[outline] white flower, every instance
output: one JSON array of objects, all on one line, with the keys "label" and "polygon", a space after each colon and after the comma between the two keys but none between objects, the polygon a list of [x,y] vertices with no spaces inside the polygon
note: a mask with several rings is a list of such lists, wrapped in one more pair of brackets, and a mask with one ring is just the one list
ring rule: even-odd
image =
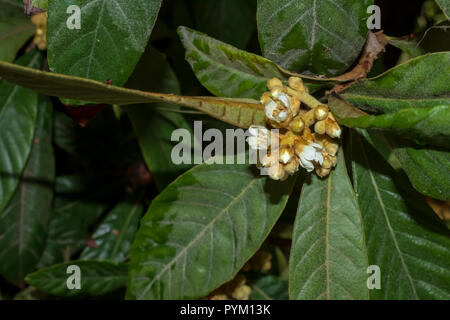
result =
[{"label": "white flower", "polygon": [[281,103],[279,104],[275,101],[271,99],[265,106],[265,111],[267,118],[271,119],[272,121],[281,122],[285,121],[290,113],[292,113],[290,100],[289,96],[282,92],[275,91],[276,94],[271,95]]},{"label": "white flower", "polygon": [[286,108],[290,109],[290,100],[289,96],[284,93],[279,93],[278,98],[278,99]]},{"label": "white flower", "polygon": [[255,150],[267,150],[270,145],[270,133],[268,129],[262,126],[251,126],[248,130],[250,137],[247,138],[247,141],[250,147],[251,148]]},{"label": "white flower", "polygon": [[313,162],[319,163],[321,166],[323,163],[323,156],[320,150],[324,149],[319,145],[315,143],[311,143],[310,145],[306,145],[304,146],[302,151],[299,155],[299,157],[300,165],[304,168],[309,172],[313,171],[315,167],[314,166]]},{"label": "white flower", "polygon": [[279,106],[274,100],[270,100],[265,106],[265,111],[267,118],[277,122],[282,122],[286,120],[288,116],[287,108],[278,112],[278,114],[274,111],[278,111],[279,107]]}]

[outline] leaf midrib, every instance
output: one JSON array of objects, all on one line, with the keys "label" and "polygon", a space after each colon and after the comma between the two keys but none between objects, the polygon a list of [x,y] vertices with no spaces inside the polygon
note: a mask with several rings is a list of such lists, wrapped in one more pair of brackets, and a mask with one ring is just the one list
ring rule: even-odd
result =
[{"label": "leaf midrib", "polygon": [[367,171],[369,174],[371,181],[376,193],[377,198],[385,218],[386,224],[391,235],[395,247],[398,254],[403,268],[411,285],[414,295],[417,299],[419,298],[417,294],[413,280],[410,274],[403,257],[403,253],[401,251],[394,231],[391,224],[378,187],[377,183],[373,174],[372,169],[368,160],[367,155],[363,147],[362,153],[364,157],[367,167]]},{"label": "leaf midrib", "polygon": [[233,200],[231,200],[229,204],[219,212],[215,218],[211,222],[206,225],[204,229],[197,234],[194,239],[189,242],[167,265],[160,271],[144,289],[138,298],[140,301],[144,295],[148,292],[156,281],[160,279],[163,274],[169,269],[172,264],[176,262],[187,252],[190,247],[200,239],[204,235],[207,230],[211,228],[228,210],[235,202],[235,201],[239,200],[242,196],[255,182],[259,180],[259,177],[254,177],[248,184]]},{"label": "leaf midrib", "polygon": [[134,215],[136,211],[139,206],[140,205],[138,201],[134,204],[134,205],[124,224],[118,238],[115,243],[113,249],[111,253],[111,257],[115,257],[115,256],[117,253],[119,244],[121,243],[124,236],[130,223],[131,219]]},{"label": "leaf midrib", "polygon": [[[188,39],[189,37],[189,44],[191,48],[195,48],[195,50],[201,54],[204,58],[214,65],[223,67],[226,70],[232,70],[228,72],[242,74],[245,76],[249,76],[253,77],[257,79],[261,79],[261,81],[266,81],[268,78],[262,75],[258,75],[246,72],[238,69],[237,67],[231,66],[226,65],[220,61],[216,60],[213,60],[209,55],[205,53],[194,45],[192,40],[198,39],[194,36],[191,36],[187,31],[183,29],[183,35],[184,33]],[[217,50],[222,51],[218,47]],[[206,40],[202,39],[202,41],[208,41]],[[257,55],[256,58],[260,58]]]},{"label": "leaf midrib", "polygon": [[326,276],[327,280],[326,281],[326,292],[327,300],[330,300],[330,282],[331,282],[330,278],[329,251],[329,220],[331,208],[331,185],[332,175],[330,175],[328,179],[327,198],[326,223],[325,244],[326,251],[325,254],[325,258]]}]

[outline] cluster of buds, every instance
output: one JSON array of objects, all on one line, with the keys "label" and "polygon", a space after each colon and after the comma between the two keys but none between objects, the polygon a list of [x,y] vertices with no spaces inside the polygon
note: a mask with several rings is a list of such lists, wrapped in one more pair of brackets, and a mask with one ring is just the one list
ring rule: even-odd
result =
[{"label": "cluster of buds", "polygon": [[249,300],[252,289],[246,283],[246,277],[242,274],[238,274],[235,278],[228,282],[224,284],[203,299],[210,300]]},{"label": "cluster of buds", "polygon": [[41,12],[32,16],[31,19],[32,23],[36,26],[35,37],[34,35],[33,43],[37,46],[39,50],[46,50],[47,44],[46,35],[47,17],[47,13],[45,12]]},{"label": "cluster of buds", "polygon": [[268,151],[260,161],[260,166],[266,169],[269,176],[275,180],[283,180],[298,171],[300,166],[310,172],[315,171],[321,177],[327,176],[336,165],[337,161],[336,156],[339,148],[338,141],[341,135],[341,129],[336,120],[326,105],[321,103],[309,94],[301,79],[297,77],[289,77],[288,86],[284,86],[282,82],[276,78],[269,80],[267,86],[269,90],[262,95],[261,102],[265,107],[266,120],[268,127],[279,129],[277,134],[262,126],[251,126],[249,130],[250,136],[247,141],[252,149]]}]

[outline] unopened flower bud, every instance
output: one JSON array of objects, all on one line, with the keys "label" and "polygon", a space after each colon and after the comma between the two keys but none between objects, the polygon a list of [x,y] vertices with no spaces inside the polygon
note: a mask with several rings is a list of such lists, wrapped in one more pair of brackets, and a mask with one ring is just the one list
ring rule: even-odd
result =
[{"label": "unopened flower bud", "polygon": [[297,172],[300,166],[299,161],[297,157],[293,157],[291,161],[287,164],[284,167],[285,172],[290,175],[291,175]]},{"label": "unopened flower bud", "polygon": [[307,89],[304,85],[302,79],[298,77],[290,77],[288,81],[288,83],[289,87],[300,92],[306,92],[307,90]]},{"label": "unopened flower bud", "polygon": [[267,85],[267,87],[271,92],[274,88],[278,87],[282,87],[283,85],[281,81],[277,78],[271,78],[273,79],[268,80]]},{"label": "unopened flower bud", "polygon": [[289,125],[289,129],[295,133],[302,133],[305,127],[305,124],[301,117],[297,117],[293,119]]},{"label": "unopened flower bud", "polygon": [[278,164],[268,168],[268,173],[270,178],[274,180],[284,180],[286,177],[287,176],[283,166],[282,164]]},{"label": "unopened flower bud", "polygon": [[271,95],[271,93],[269,92],[264,92],[263,95],[262,95],[260,100],[261,104],[267,105],[265,104],[269,103],[272,100]]},{"label": "unopened flower bud", "polygon": [[290,162],[294,155],[294,153],[291,148],[283,148],[281,149],[280,150],[279,156],[280,158],[280,162],[284,164],[286,164]]},{"label": "unopened flower bud", "polygon": [[300,106],[301,104],[300,100],[295,97],[291,97],[290,100],[290,109],[293,116],[297,116],[300,110]]},{"label": "unopened flower bud", "polygon": [[243,285],[238,287],[237,287],[233,293],[232,292],[232,297],[237,300],[249,300],[249,299],[251,292],[251,288],[247,285]]},{"label": "unopened flower bud", "polygon": [[329,156],[325,156],[323,160],[322,167],[322,168],[326,169],[330,169],[334,166],[333,165],[332,161]]},{"label": "unopened flower bud", "polygon": [[294,146],[295,143],[298,138],[296,135],[291,132],[287,132],[286,134],[281,136],[280,143],[280,148],[283,147],[290,147]]},{"label": "unopened flower bud", "polygon": [[323,178],[329,175],[331,171],[331,169],[327,169],[322,167],[318,167],[317,169],[316,167],[316,173],[319,177]]},{"label": "unopened flower bud", "polygon": [[325,125],[326,129],[326,134],[333,138],[340,138],[342,132],[340,126],[336,123],[338,122],[331,120],[333,119],[328,118],[326,121]]},{"label": "unopened flower bud", "polygon": [[314,134],[314,138],[317,143],[324,147],[328,155],[335,156],[337,153],[339,148],[339,144],[334,140],[330,137],[326,135]]},{"label": "unopened flower bud", "polygon": [[314,128],[315,133],[323,135],[326,131],[326,121],[319,121],[315,123]]},{"label": "unopened flower bud", "polygon": [[319,106],[314,109],[315,118],[317,121],[321,121],[327,119],[329,113],[328,110],[327,106],[323,105],[321,106]]}]

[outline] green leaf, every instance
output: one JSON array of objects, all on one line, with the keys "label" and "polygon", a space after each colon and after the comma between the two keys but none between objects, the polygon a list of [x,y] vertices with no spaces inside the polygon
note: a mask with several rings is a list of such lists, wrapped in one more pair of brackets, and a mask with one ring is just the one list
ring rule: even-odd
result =
[{"label": "green leaf", "polygon": [[373,0],[346,0],[336,1],[330,0],[326,1],[322,0],[259,0],[258,5],[257,19],[260,44],[265,57],[288,69],[299,71],[308,70],[320,75],[335,75],[344,72],[357,58],[363,48],[368,31],[366,21],[368,17],[367,8],[373,4]]},{"label": "green leaf", "polygon": [[32,5],[35,7],[40,8],[44,10],[48,10],[48,0],[32,0]]},{"label": "green leaf", "polygon": [[438,145],[446,147],[450,145],[450,109],[450,105],[442,105],[426,108],[411,108],[399,110],[398,112],[388,113],[379,116],[365,114],[347,103],[334,97],[330,97],[329,102],[330,108],[340,124],[353,128],[374,129],[391,131],[397,134],[401,134],[412,140],[418,140],[433,145]]},{"label": "green leaf", "polygon": [[224,283],[232,279],[248,259],[254,254],[268,234],[283,210],[295,180],[293,178],[282,183],[263,177],[256,176],[247,165],[210,165],[204,164],[195,167],[170,184],[152,203],[142,221],[131,250],[131,255],[127,299],[195,299],[206,295]]},{"label": "green leaf", "polygon": [[178,33],[186,50],[186,59],[190,64],[195,74],[203,86],[216,96],[234,97],[238,97],[258,99],[267,88],[267,80],[276,77],[282,79],[286,78],[285,77],[275,63],[262,57],[236,48],[223,42],[219,41],[199,32],[182,26],[178,28]]},{"label": "green leaf", "polygon": [[450,20],[450,1],[448,0],[436,0],[437,3],[441,8],[446,17]]},{"label": "green leaf", "polygon": [[25,43],[35,32],[35,28],[28,17],[24,13],[23,4],[21,0],[0,0],[0,7],[2,8],[0,12],[0,60],[9,62],[13,61],[17,53]]},{"label": "green leaf", "polygon": [[450,186],[448,182],[450,181],[450,152],[430,149],[415,148],[406,146],[397,145],[394,149],[394,153],[398,159],[409,178],[415,189],[421,193],[436,199],[445,200],[450,201]]},{"label": "green leaf", "polygon": [[[115,85],[123,85],[130,76],[147,44],[161,5],[161,0],[81,0],[76,2],[81,10],[81,24],[79,29],[69,29],[67,25],[71,15],[66,13],[69,7],[74,4],[72,0],[49,1],[48,13],[47,36],[48,42],[48,58],[50,70],[54,72],[88,78],[104,82],[110,78]],[[68,104],[81,104],[81,101],[68,101]]]},{"label": "green leaf", "polygon": [[113,262],[123,262],[127,256],[136,232],[138,228],[139,221],[144,210],[139,198],[135,197],[131,197],[118,204],[107,216],[97,228],[92,237],[97,246],[95,247],[87,247],[81,252],[80,260],[107,260]]},{"label": "green leaf", "polygon": [[[175,165],[170,159],[173,146],[177,143],[171,141],[171,135],[175,129],[182,128],[191,132],[191,128],[181,113],[176,113],[181,110],[176,106],[163,103],[156,103],[153,107],[148,105],[136,105],[125,108],[126,111],[131,121],[135,132],[145,161],[159,190],[163,189],[181,173],[191,167],[191,165]],[[140,61],[127,86],[135,89],[148,90],[169,93],[179,93],[180,89],[177,77],[172,69],[162,54],[155,49],[151,48],[145,52]],[[152,78],[148,79],[148,74],[153,74]]]},{"label": "green leaf", "polygon": [[[115,264],[105,261],[73,261],[67,263],[59,264],[46,268],[40,270],[34,273],[30,274],[26,277],[26,282],[39,289],[52,295],[68,297],[83,295],[101,296],[116,290],[126,285],[127,271],[127,264]],[[73,271],[68,273],[68,267],[73,265],[79,267],[80,271],[81,289],[68,289],[68,283],[73,283],[69,277],[73,276]]]},{"label": "green leaf", "polygon": [[353,104],[365,110],[387,113],[409,108],[427,108],[439,105],[450,105],[450,52],[442,52],[430,54],[413,59],[392,69],[381,75],[371,79],[361,80],[356,82],[347,89],[342,92],[342,97]]},{"label": "green leaf", "polygon": [[450,200],[450,188],[447,182],[450,178],[450,153],[443,151],[430,149],[426,149],[411,145],[408,141],[395,137],[390,137],[382,132],[376,132],[372,130],[366,130],[358,129],[358,131],[364,138],[368,142],[376,149],[391,166],[394,170],[403,169],[412,184],[416,190],[423,194],[436,199],[446,200]]},{"label": "green leaf", "polygon": [[249,42],[256,28],[256,2],[253,0],[194,0],[193,5],[193,11],[196,28],[202,32],[206,32],[215,38],[240,48],[244,49]]},{"label": "green leaf", "polygon": [[260,278],[256,281],[251,284],[252,291],[250,296],[251,300],[289,300],[288,285],[287,281],[283,281],[276,277],[271,275],[268,275]]},{"label": "green leaf", "polygon": [[[260,56],[238,49],[225,43],[212,38],[200,32],[182,26],[178,28],[178,33],[186,50],[186,59],[190,64],[196,76],[204,87],[217,96],[259,99],[263,92],[267,91],[267,80],[275,77],[286,80],[288,74],[273,62]],[[312,84],[305,83],[312,90],[319,88],[322,84],[318,83]]]},{"label": "green leaf", "polygon": [[[37,115],[38,97],[36,93],[4,81],[0,81],[0,151],[0,211],[1,213],[12,196],[19,182],[19,178],[24,168],[31,150],[32,141],[35,130],[35,124]],[[37,68],[41,62],[41,55],[35,51],[33,51],[18,60],[19,64]]]},{"label": "green leaf", "polygon": [[16,285],[23,284],[24,276],[34,270],[41,256],[45,246],[45,239],[52,206],[53,192],[53,185],[55,170],[55,163],[52,144],[52,119],[53,109],[51,103],[48,99],[43,99],[39,105],[36,131],[34,137],[34,143],[19,185],[14,195],[6,208],[0,215],[0,262],[0,272],[4,278]]},{"label": "green leaf", "polygon": [[443,299],[448,300],[450,296],[450,272],[447,265],[450,260],[450,243],[449,232],[424,200],[424,197],[415,192],[403,178],[395,175],[393,171],[374,150],[369,147],[360,137],[354,133],[351,144],[352,148],[354,184],[363,217],[370,265],[376,265],[380,267],[381,275],[381,289],[370,290],[371,299]]},{"label": "green leaf", "polygon": [[289,268],[290,276],[289,290],[291,299],[368,299],[368,290],[366,284],[367,253],[362,225],[362,218],[353,189],[347,174],[343,155],[341,150],[336,168],[327,179],[321,179],[313,175],[310,184],[304,184],[300,199],[297,217],[295,221]]},{"label": "green leaf", "polygon": [[159,93],[147,92],[117,87],[99,82],[77,77],[39,71],[0,61],[0,76],[6,80],[37,91],[47,95],[75,99],[92,101],[98,103],[117,104],[121,105],[154,102],[165,102],[197,109],[211,116],[233,125],[245,128],[253,124],[265,125],[265,121],[264,106],[257,101],[249,99],[234,99],[210,97],[193,97]]},{"label": "green leaf", "polygon": [[[106,210],[116,195],[118,186],[110,181],[102,181],[102,185],[98,183],[94,184],[87,179],[80,176],[58,176],[56,180],[55,193],[55,201],[54,208],[48,230],[46,245],[42,258],[39,264],[40,267],[47,266],[57,263],[69,260],[69,258],[84,248],[89,237],[89,228]],[[98,176],[97,179],[102,180]]]}]

